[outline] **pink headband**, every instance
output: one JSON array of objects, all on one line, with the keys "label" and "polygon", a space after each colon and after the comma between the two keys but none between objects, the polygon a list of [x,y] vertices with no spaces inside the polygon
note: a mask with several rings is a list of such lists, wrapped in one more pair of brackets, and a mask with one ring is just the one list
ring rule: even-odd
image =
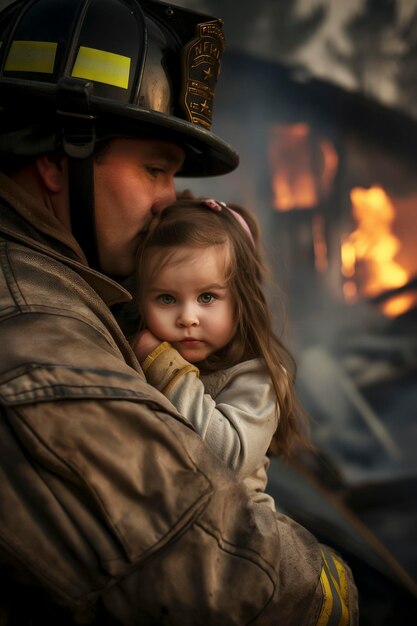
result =
[{"label": "pink headband", "polygon": [[256,248],[255,242],[251,231],[246,221],[241,214],[227,206],[227,204],[223,202],[215,200],[216,199],[204,199],[201,203],[207,207],[217,212],[221,211],[225,208],[230,212],[243,228],[250,240],[255,250]]}]

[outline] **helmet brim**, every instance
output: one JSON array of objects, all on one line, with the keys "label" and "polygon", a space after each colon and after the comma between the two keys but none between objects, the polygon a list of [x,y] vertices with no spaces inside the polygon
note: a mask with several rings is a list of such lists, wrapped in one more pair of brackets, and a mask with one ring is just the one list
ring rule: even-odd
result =
[{"label": "helmet brim", "polygon": [[100,127],[102,126],[107,136],[122,135],[161,139],[184,147],[186,156],[183,167],[179,173],[180,176],[189,177],[202,177],[223,175],[235,170],[239,163],[239,157],[233,147],[210,131],[181,119],[158,112],[132,105],[121,105],[115,106],[110,102],[105,100],[95,103],[94,97],[91,101],[91,113],[94,114],[96,103],[100,114]]},{"label": "helmet brim", "polygon": [[[102,139],[118,136],[153,138],[171,142],[183,147],[186,155],[183,168],[177,175],[185,177],[203,177],[223,175],[232,172],[239,165],[239,157],[236,151],[225,141],[202,127],[173,116],[130,104],[117,103],[93,95],[89,102],[89,114],[96,117],[97,137]],[[57,90],[55,85],[49,84],[40,85],[26,81],[16,81],[12,79],[1,79],[0,84],[0,102],[3,107],[3,115],[7,116],[8,111],[14,116],[19,116],[19,108],[25,108],[20,112],[30,123],[30,118],[48,120],[50,129],[52,117],[57,116]],[[25,154],[39,155],[39,148],[45,149],[45,142],[39,142],[39,133],[33,146],[25,146]],[[31,102],[31,109],[28,113],[25,103]],[[56,148],[51,139],[50,151]]]}]

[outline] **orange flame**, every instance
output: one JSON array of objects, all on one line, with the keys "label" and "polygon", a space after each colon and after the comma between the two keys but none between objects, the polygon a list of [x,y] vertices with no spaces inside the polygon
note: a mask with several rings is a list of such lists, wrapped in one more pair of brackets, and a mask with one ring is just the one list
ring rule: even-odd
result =
[{"label": "orange flame", "polygon": [[[373,297],[391,289],[403,286],[408,282],[410,275],[395,259],[401,247],[400,240],[393,234],[392,229],[395,216],[395,207],[386,192],[379,186],[373,186],[368,189],[356,188],[351,191],[351,198],[353,215],[357,223],[357,228],[349,235],[343,239],[341,248],[342,272],[346,279],[344,286],[344,293],[346,300],[352,302],[357,298],[358,294]],[[408,310],[413,303],[413,297],[407,293],[391,298],[381,305],[382,312],[389,317],[394,317]]]},{"label": "orange flame", "polygon": [[304,122],[290,125],[274,125],[271,130],[271,136],[268,156],[272,174],[272,188],[274,196],[274,207],[279,211],[285,212],[294,209],[311,209],[317,205],[322,196],[329,193],[338,164],[338,157],[333,145],[328,141],[324,140],[313,142],[310,126]]}]

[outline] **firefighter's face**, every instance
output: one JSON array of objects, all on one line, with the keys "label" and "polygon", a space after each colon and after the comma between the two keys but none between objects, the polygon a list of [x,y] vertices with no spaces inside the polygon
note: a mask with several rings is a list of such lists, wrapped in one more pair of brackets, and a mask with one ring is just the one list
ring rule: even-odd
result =
[{"label": "firefighter's face", "polygon": [[94,172],[96,225],[99,257],[102,270],[107,274],[125,276],[133,272],[139,232],[147,229],[152,217],[175,200],[174,177],[184,162],[184,153],[182,148],[164,141],[132,138],[115,138],[110,140],[104,151],[95,161]]}]

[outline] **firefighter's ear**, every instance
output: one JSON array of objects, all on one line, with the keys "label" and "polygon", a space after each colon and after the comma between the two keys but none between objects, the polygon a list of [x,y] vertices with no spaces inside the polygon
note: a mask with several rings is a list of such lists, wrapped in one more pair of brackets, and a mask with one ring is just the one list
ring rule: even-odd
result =
[{"label": "firefighter's ear", "polygon": [[66,165],[67,161],[65,156],[58,155],[52,154],[54,155],[44,155],[36,158],[36,165],[37,171],[48,191],[54,193],[58,193],[65,189],[67,181],[67,169]]}]

